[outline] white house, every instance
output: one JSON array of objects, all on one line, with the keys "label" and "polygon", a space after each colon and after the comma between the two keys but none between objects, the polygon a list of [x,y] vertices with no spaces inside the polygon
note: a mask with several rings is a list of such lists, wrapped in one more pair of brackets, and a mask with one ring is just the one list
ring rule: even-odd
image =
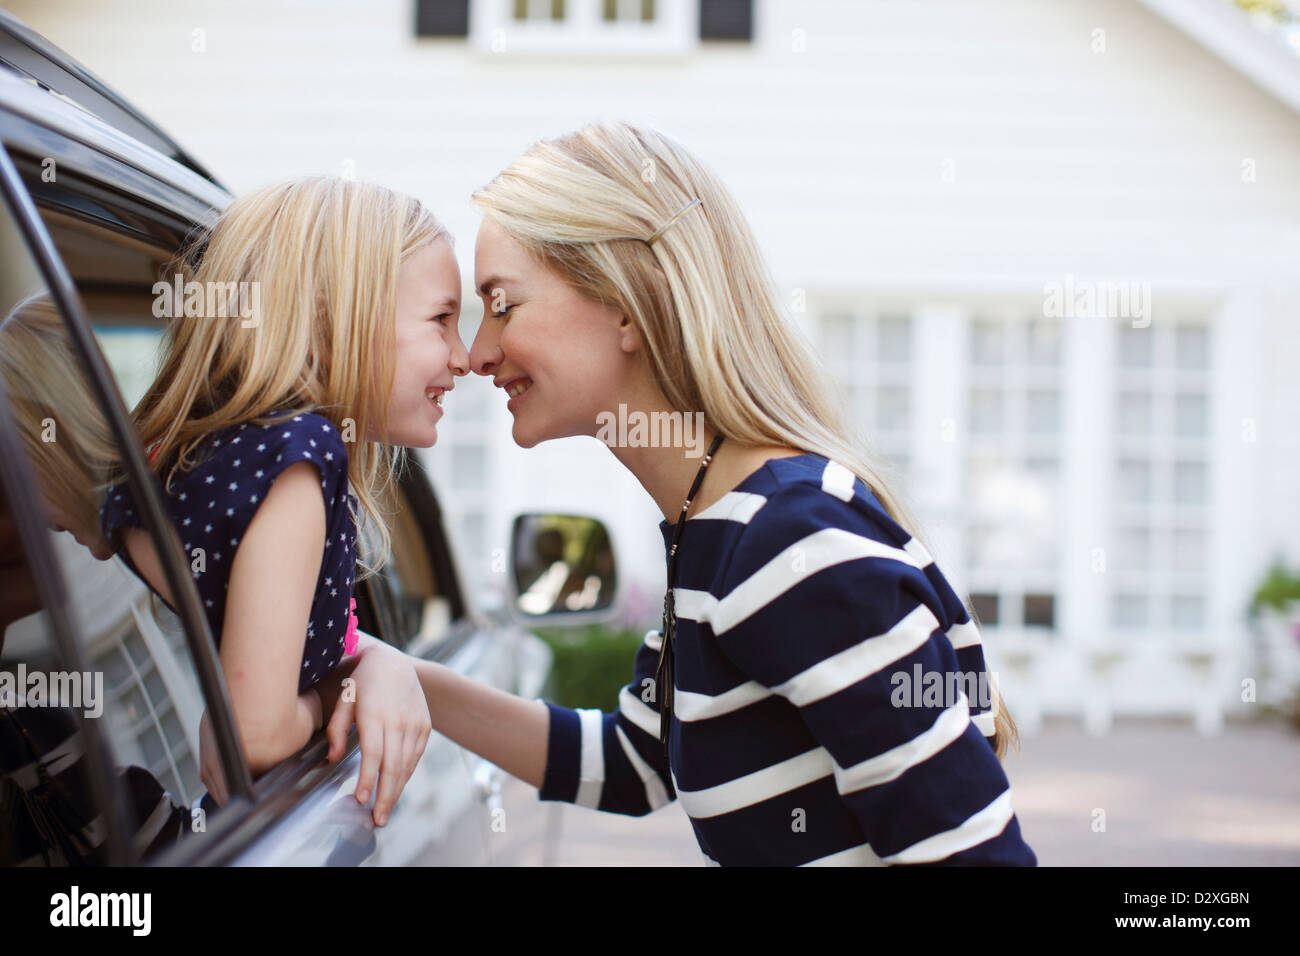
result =
[{"label": "white house", "polygon": [[[467,197],[532,143],[602,117],[639,119],[676,135],[717,169],[747,211],[794,316],[833,362],[864,431],[896,465],[952,583],[973,596],[991,661],[1023,730],[1046,714],[1077,715],[1101,732],[1114,714],[1192,714],[1207,732],[1242,705],[1241,680],[1255,676],[1244,606],[1275,552],[1300,561],[1299,433],[1300,61],[1226,0],[809,0],[297,0],[38,2],[5,5],[134,101],[237,191],[301,172],[343,172],[408,190],[429,201],[456,236],[465,288],[467,340],[478,323],[471,256],[478,218]],[[505,397],[481,379],[458,385],[428,462],[440,485],[470,576],[482,592],[500,591],[511,516],[527,509],[596,514],[612,529],[624,573],[652,618],[664,582],[655,506],[595,439],[571,439],[523,452],[512,444]]]}]

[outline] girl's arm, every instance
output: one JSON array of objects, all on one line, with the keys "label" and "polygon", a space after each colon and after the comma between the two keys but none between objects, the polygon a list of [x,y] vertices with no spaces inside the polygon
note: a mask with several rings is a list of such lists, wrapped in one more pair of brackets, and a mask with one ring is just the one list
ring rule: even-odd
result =
[{"label": "girl's arm", "polygon": [[[221,639],[220,656],[235,717],[251,773],[259,775],[304,746],[321,725],[321,703],[313,689],[300,696],[297,691],[308,622],[325,546],[326,516],[318,469],[308,461],[292,464],[276,477],[238,546],[231,570]],[[210,567],[213,555],[205,556]]]},{"label": "girl's arm", "polygon": [[[357,656],[346,660],[318,685],[328,723],[327,733],[331,742],[329,760],[341,757],[352,718],[353,700],[360,711],[356,718],[363,741],[363,765],[357,795],[362,800],[385,751],[366,752],[362,728],[366,707],[395,706],[394,695],[379,689],[393,687],[403,694],[408,690],[404,679],[413,672],[418,679],[414,692],[424,701],[432,727],[444,736],[534,786],[541,788],[547,761],[549,714],[545,703],[525,699],[464,676],[440,664],[412,657],[360,631]],[[385,764],[379,784],[375,815],[394,803],[406,776],[389,778],[389,767]],[[342,684],[349,678],[355,682],[351,696],[342,694]],[[402,765],[399,759],[393,766],[394,771]]]},{"label": "girl's arm", "polygon": [[376,795],[372,815],[376,825],[383,826],[425,749],[431,730],[428,706],[415,672],[416,659],[359,630],[357,651],[316,685],[327,724],[326,732],[329,742],[328,761],[338,761],[345,752],[348,731],[355,719],[361,750],[361,765],[354,794],[359,803],[366,805],[373,791]]}]

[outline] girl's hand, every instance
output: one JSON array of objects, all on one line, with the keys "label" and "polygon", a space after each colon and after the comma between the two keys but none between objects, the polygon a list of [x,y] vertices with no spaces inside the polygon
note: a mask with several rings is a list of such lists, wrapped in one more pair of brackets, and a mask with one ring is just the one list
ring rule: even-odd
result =
[{"label": "girl's hand", "polygon": [[432,727],[428,706],[411,658],[381,641],[372,638],[365,642],[354,670],[344,683],[325,732],[330,744],[328,758],[331,762],[340,759],[345,751],[347,733],[354,720],[357,725],[362,757],[360,773],[355,793],[357,801],[365,806],[374,790],[376,772],[380,778],[373,813],[374,824],[382,827],[424,752]]},{"label": "girl's hand", "polygon": [[200,779],[218,806],[224,805],[228,797],[222,764],[210,718],[205,708],[200,723]]}]

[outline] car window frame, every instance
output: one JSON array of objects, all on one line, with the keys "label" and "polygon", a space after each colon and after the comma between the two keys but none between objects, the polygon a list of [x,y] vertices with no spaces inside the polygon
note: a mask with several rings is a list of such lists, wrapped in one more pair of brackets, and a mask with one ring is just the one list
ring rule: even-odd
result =
[{"label": "car window frame", "polygon": [[[125,465],[128,484],[146,528],[159,554],[169,587],[176,598],[176,610],[193,660],[201,694],[210,716],[231,797],[253,802],[252,777],[243,756],[221,669],[192,580],[182,569],[186,566],[171,535],[164,532],[170,527],[154,477],[148,467],[139,440],[129,422],[115,380],[99,350],[75,286],[5,145],[0,143],[0,194],[63,322],[72,347]],[[70,663],[80,663],[80,651],[66,658]],[[129,861],[130,856],[112,856],[113,863]],[[55,560],[46,543],[44,550],[47,562]],[[115,799],[110,804],[118,815],[123,811]],[[76,632],[65,629],[64,637]]]}]

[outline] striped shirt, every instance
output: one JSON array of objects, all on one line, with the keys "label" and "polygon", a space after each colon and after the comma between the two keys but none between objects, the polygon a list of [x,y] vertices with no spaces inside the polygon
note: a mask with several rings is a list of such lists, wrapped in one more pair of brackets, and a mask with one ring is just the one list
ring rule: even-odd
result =
[{"label": "striped shirt", "polygon": [[[613,713],[551,705],[547,767],[539,798],[641,816],[680,798],[708,863],[718,865],[894,865],[898,864],[1037,865],[1013,812],[1009,782],[992,748],[994,714],[978,629],[924,547],[893,520],[863,481],[843,466],[812,453],[768,462],[714,504],[688,520],[681,536],[677,575],[674,703],[667,757],[658,736],[660,720],[654,681],[662,635],[651,630],[637,653],[634,679],[622,689]],[[666,549],[675,526],[661,522]]]}]

